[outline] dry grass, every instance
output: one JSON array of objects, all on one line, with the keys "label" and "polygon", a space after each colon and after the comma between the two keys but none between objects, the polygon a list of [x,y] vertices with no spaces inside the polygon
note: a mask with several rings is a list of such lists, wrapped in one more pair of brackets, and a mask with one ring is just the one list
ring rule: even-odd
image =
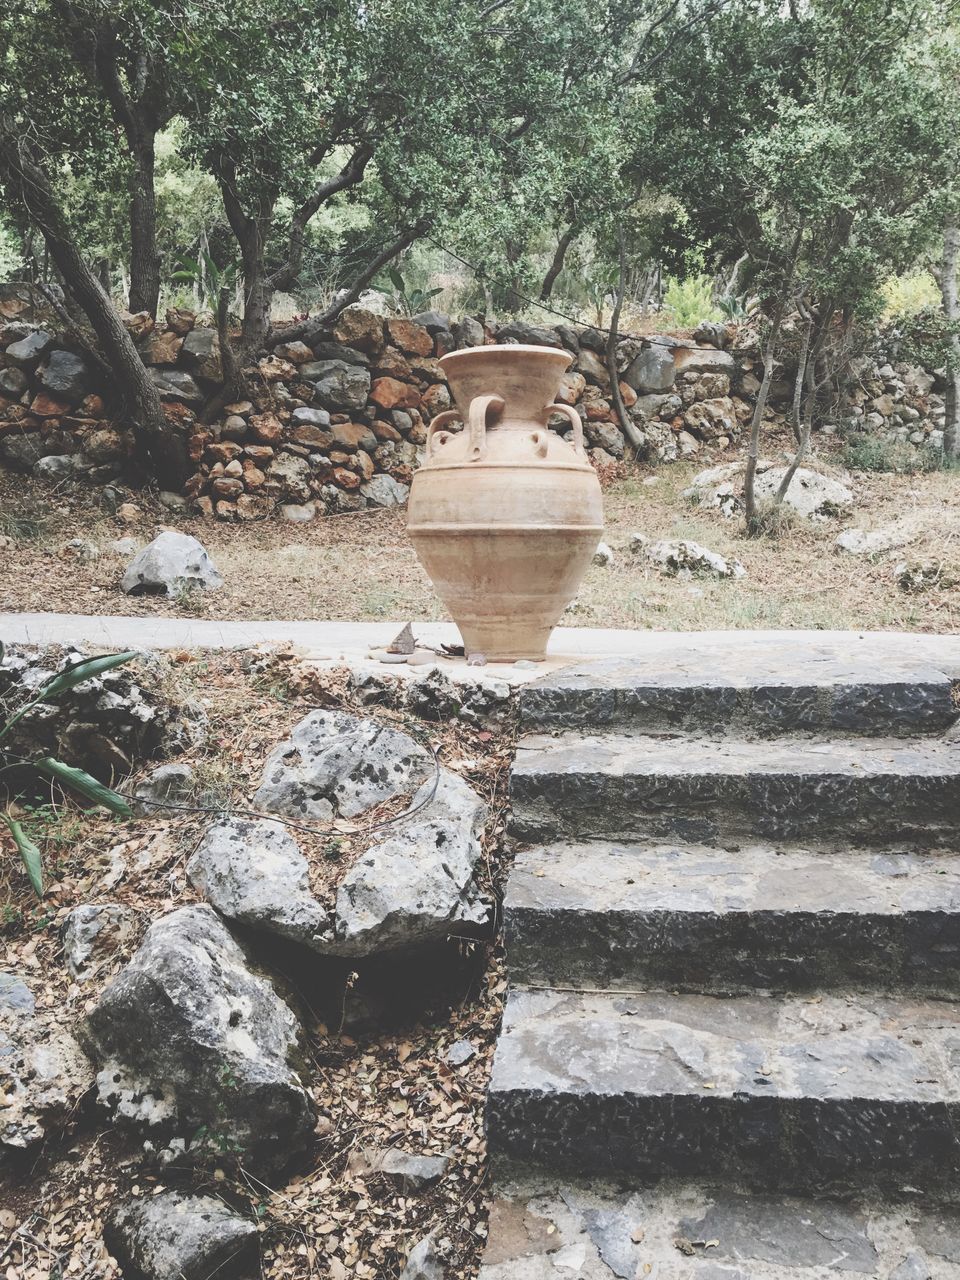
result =
[{"label": "dry grass", "polygon": [[[858,503],[849,519],[812,525],[800,521],[777,538],[745,538],[741,521],[694,509],[681,495],[695,471],[711,463],[665,465],[654,473],[635,468],[606,492],[607,541],[617,553],[613,568],[591,568],[578,600],[564,620],[568,625],[673,630],[785,627],[950,630],[960,627],[960,593],[955,589],[934,590],[915,597],[900,592],[892,576],[893,565],[904,557],[960,563],[960,476],[955,471],[912,476],[861,472],[852,480]],[[262,619],[434,620],[446,617],[406,538],[404,512],[365,511],[294,525],[277,522],[236,526],[170,514],[144,496],[136,498],[142,515],[135,525],[124,525],[97,510],[87,495],[57,496],[31,481],[0,477],[0,521],[17,539],[16,550],[0,557],[0,610]],[[148,540],[164,525],[192,532],[204,542],[227,581],[221,592],[172,599],[124,596],[117,586],[125,561],[109,552],[87,565],[64,557],[62,548],[70,538],[87,537],[101,546],[123,535]],[[749,575],[737,581],[676,581],[662,576],[629,553],[629,538],[634,530],[656,537],[688,537],[742,561]],[[877,527],[906,516],[919,532],[912,545],[872,562],[834,553],[832,543],[842,527]],[[656,484],[642,483],[652,473]]]}]

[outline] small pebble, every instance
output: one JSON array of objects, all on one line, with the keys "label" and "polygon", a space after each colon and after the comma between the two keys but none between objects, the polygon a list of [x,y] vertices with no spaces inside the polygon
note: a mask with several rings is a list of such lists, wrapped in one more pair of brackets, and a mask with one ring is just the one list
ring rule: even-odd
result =
[{"label": "small pebble", "polygon": [[475,1047],[467,1040],[460,1040],[452,1044],[446,1055],[447,1062],[451,1065],[456,1066],[463,1065],[475,1056]]}]

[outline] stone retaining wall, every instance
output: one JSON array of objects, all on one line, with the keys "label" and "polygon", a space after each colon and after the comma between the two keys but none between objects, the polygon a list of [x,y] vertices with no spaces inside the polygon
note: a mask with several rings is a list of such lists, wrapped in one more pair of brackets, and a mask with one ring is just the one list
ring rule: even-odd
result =
[{"label": "stone retaining wall", "polygon": [[[566,348],[574,358],[557,399],[578,408],[592,459],[604,475],[624,456],[625,444],[611,401],[603,334],[591,329],[541,328],[518,322],[498,325],[427,312],[415,317],[385,317],[361,308],[350,308],[319,342],[281,344],[247,371],[251,398],[226,407],[218,422],[205,426],[200,413],[220,385],[222,374],[217,334],[185,310],[169,310],[160,325],[145,314],[126,320],[172,419],[181,424],[195,469],[184,492],[201,513],[225,519],[258,519],[280,513],[292,520],[308,520],[319,514],[402,504],[420,458],[430,418],[452,405],[439,357],[455,349],[493,342],[525,342]],[[91,363],[10,287],[0,293],[0,462],[62,483],[82,477],[99,484],[130,474],[131,436],[110,415],[102,383]],[[714,460],[738,442],[751,416],[758,384],[756,352],[738,344],[734,326],[703,325],[691,341],[665,336],[621,339],[617,359],[622,397],[650,461],[667,462],[686,456]],[[825,431],[866,429],[934,448],[942,443],[943,401],[934,392],[934,376],[916,368],[868,365],[858,371],[836,422],[826,424]],[[783,382],[772,402],[771,417],[782,417],[791,388]]]}]

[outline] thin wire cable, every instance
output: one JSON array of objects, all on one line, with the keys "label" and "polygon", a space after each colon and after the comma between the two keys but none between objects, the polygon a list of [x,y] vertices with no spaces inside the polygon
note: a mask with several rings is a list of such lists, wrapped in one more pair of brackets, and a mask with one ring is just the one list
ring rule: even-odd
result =
[{"label": "thin wire cable", "polygon": [[[582,329],[587,329],[602,335],[609,335],[611,328],[590,324],[519,292],[514,286],[488,273],[485,269],[474,264],[429,235],[425,233],[420,237],[471,270],[480,279],[486,279],[506,290],[522,301],[570,323]],[[651,341],[642,335],[624,331],[618,328],[617,333],[618,338],[628,338]]]}]

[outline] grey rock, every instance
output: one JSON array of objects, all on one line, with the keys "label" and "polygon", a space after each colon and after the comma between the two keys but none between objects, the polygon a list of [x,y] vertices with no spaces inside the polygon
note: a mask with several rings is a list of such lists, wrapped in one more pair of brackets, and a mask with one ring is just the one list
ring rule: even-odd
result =
[{"label": "grey rock", "polygon": [[624,381],[640,394],[645,395],[669,392],[673,386],[675,375],[674,361],[671,351],[663,346],[651,344],[643,349],[630,364],[624,374]]},{"label": "grey rock", "polygon": [[223,375],[219,339],[216,330],[208,326],[196,326],[184,338],[181,352],[182,360],[200,377],[211,382],[221,381]]},{"label": "grey rock", "polygon": [[459,713],[461,706],[461,691],[447,675],[435,666],[424,676],[411,684],[408,691],[407,702],[408,709],[418,716],[429,720],[445,720]]},{"label": "grey rock", "polygon": [[62,400],[74,405],[78,404],[91,389],[91,370],[87,361],[75,353],[62,350],[53,350],[39,372],[38,379],[42,388],[57,399]]},{"label": "grey rock", "polygon": [[677,375],[688,372],[701,373],[724,373],[731,376],[736,372],[736,363],[731,353],[710,347],[692,347],[679,344],[675,346],[673,358]]},{"label": "grey rock", "polygon": [[471,1041],[461,1039],[452,1044],[446,1053],[446,1061],[453,1066],[462,1066],[475,1057],[476,1051]]},{"label": "grey rock", "polygon": [[54,339],[51,334],[41,329],[30,333],[26,336],[8,346],[5,352],[6,357],[17,365],[22,366],[30,366],[38,362],[53,344]]},{"label": "grey rock", "polygon": [[577,357],[574,368],[586,378],[587,382],[602,388],[608,388],[610,383],[609,372],[604,358],[588,347],[583,345]]},{"label": "grey rock", "polygon": [[173,810],[165,810],[163,802],[178,803],[187,803],[194,791],[196,781],[193,769],[185,763],[171,763],[157,767],[136,785],[131,806],[137,815],[143,817],[162,817]]},{"label": "grey rock", "polygon": [[21,369],[14,367],[0,368],[0,395],[11,397],[18,400],[26,390],[28,385],[28,379]]},{"label": "grey rock", "polygon": [[408,792],[434,774],[432,756],[406,735],[390,727],[336,711],[317,710],[296,725],[289,739],[280,745],[268,759],[262,781],[252,803],[257,809],[309,820],[327,820],[336,815],[350,818],[385,800]]},{"label": "grey rock", "polygon": [[389,508],[403,505],[407,500],[409,493],[409,486],[401,483],[386,473],[373,475],[371,480],[360,486],[360,490],[366,499],[369,505],[380,508]]},{"label": "grey rock", "polygon": [[[815,519],[842,514],[853,506],[854,496],[851,490],[837,480],[800,466],[796,472],[784,498],[784,504],[805,518]],[[771,467],[756,477],[755,490],[757,501],[761,503],[773,500],[786,473],[786,467]]]},{"label": "grey rock", "polygon": [[324,940],[332,939],[333,923],[327,910],[313,897],[309,887],[308,864],[289,829],[278,822],[262,819],[226,818],[211,825],[186,867],[189,880],[222,915],[243,925],[268,931],[321,950]]},{"label": "grey rock", "polygon": [[216,1275],[235,1280],[249,1273],[244,1263],[250,1259],[258,1234],[255,1224],[240,1216],[219,1200],[208,1196],[185,1195],[176,1191],[164,1191],[159,1194],[130,1200],[111,1214],[105,1235],[108,1246],[127,1274],[147,1280],[209,1280]]},{"label": "grey rock", "polygon": [[133,910],[119,904],[84,904],[73,909],[67,916],[63,929],[64,962],[71,975],[80,982],[90,981],[118,950],[135,937],[137,916]]},{"label": "grey rock", "polygon": [[765,1262],[788,1268],[798,1265],[819,1266],[872,1276],[876,1274],[877,1250],[867,1234],[867,1221],[863,1214],[849,1211],[834,1205],[808,1205],[802,1216],[792,1213],[777,1201],[761,1197],[746,1197],[719,1194],[714,1204],[702,1215],[680,1220],[680,1234],[692,1241],[719,1240],[711,1251],[716,1257],[739,1262],[745,1260]]},{"label": "grey rock", "polygon": [[218,911],[241,924],[292,939],[322,954],[360,957],[380,952],[416,948],[465,929],[474,931],[487,920],[488,906],[476,885],[485,807],[465,782],[443,770],[434,796],[432,779],[423,785],[410,806],[410,815],[391,824],[387,836],[369,848],[343,876],[332,912],[315,899],[309,888],[309,867],[290,830],[270,820],[223,819],[209,829],[187,867],[188,877]]},{"label": "grey rock", "polygon": [[[433,1233],[416,1244],[409,1254],[399,1280],[444,1280],[444,1267]],[[417,317],[418,321],[423,322],[422,317]],[[434,313],[423,313],[429,315]]]},{"label": "grey rock", "polygon": [[630,548],[633,553],[642,553],[645,558],[659,567],[664,574],[683,577],[702,576],[721,578],[740,578],[747,574],[739,560],[726,558],[691,540],[682,539],[651,541],[641,534],[633,534],[631,540]]},{"label": "grey rock", "polygon": [[349,412],[360,411],[365,407],[371,384],[370,372],[361,366],[349,364],[339,358],[303,365],[300,369],[300,376],[314,384],[316,398],[325,409],[337,412],[345,411]]},{"label": "grey rock", "polygon": [[100,1101],[121,1121],[172,1136],[192,1136],[202,1127],[207,1143],[241,1152],[248,1167],[282,1168],[309,1144],[315,1119],[313,1104],[293,1065],[298,1049],[299,1026],[293,1013],[264,976],[250,967],[248,957],[208,906],[187,906],[155,921],[129,966],[107,987],[85,1023],[84,1037],[99,1065],[97,1084]]},{"label": "grey rock", "polygon": [[920,1253],[914,1251],[907,1255],[896,1269],[890,1273],[889,1280],[933,1280],[933,1275],[926,1261]]},{"label": "grey rock", "polygon": [[389,1176],[397,1178],[406,1190],[420,1190],[433,1184],[443,1176],[449,1165],[449,1157],[417,1155],[394,1148],[390,1148],[377,1159],[376,1164],[379,1171]]},{"label": "grey rock", "polygon": [[[331,341],[316,343],[313,348],[317,361],[339,360],[354,365],[369,366],[371,357],[366,353],[357,349]],[[300,366],[300,376],[303,376],[302,371],[305,366]]]},{"label": "grey rock", "polygon": [[287,503],[281,506],[281,516],[290,523],[305,523],[313,520],[316,514],[316,505],[312,501],[304,504]]},{"label": "grey rock", "polygon": [[33,468],[33,474],[41,478],[55,483],[59,483],[72,477],[77,472],[77,460],[74,455],[65,454],[61,455],[49,455],[38,459]]},{"label": "grey rock", "polygon": [[292,422],[296,425],[308,425],[326,429],[330,424],[330,415],[326,410],[303,407],[294,408],[291,417]]},{"label": "grey rock", "polygon": [[174,531],[166,531],[159,535],[134,557],[121,579],[121,589],[127,594],[140,594],[154,592],[174,595],[185,589],[215,590],[223,586],[223,579],[202,544],[195,537]]},{"label": "grey rock", "polygon": [[80,538],[74,538],[65,543],[61,550],[61,555],[66,559],[71,559],[81,563],[91,563],[97,560],[101,553],[97,544],[88,539]]},{"label": "grey rock", "polygon": [[105,545],[104,550],[111,554],[126,558],[132,556],[138,552],[143,544],[137,538],[130,536],[108,541]]},{"label": "grey rock", "polygon": [[508,343],[513,342],[521,344],[546,346],[559,348],[563,345],[555,330],[536,326],[520,321],[512,321],[500,327],[497,333],[497,343]]},{"label": "grey rock", "polygon": [[149,375],[156,386],[162,400],[178,400],[192,408],[201,408],[205,400],[205,396],[191,374],[184,370],[172,368],[162,368],[154,366],[148,368]]},{"label": "grey rock", "polygon": [[456,341],[457,347],[461,349],[485,345],[485,333],[482,325],[475,319],[469,316],[465,316],[453,326],[453,331]]},{"label": "grey rock", "polygon": [[180,512],[187,510],[188,506],[188,499],[182,494],[167,490],[161,490],[158,494],[159,504],[168,510]]},{"label": "grey rock", "polygon": [[50,434],[41,434],[38,430],[29,432],[16,432],[0,437],[0,453],[15,470],[31,473],[41,458],[62,452],[57,444],[52,444]]},{"label": "grey rock", "polygon": [[835,540],[834,545],[835,549],[853,555],[873,556],[906,545],[916,537],[915,533],[905,528],[894,526],[887,526],[874,530],[852,529],[844,530]]},{"label": "grey rock", "polygon": [[451,321],[449,315],[432,310],[428,310],[417,314],[412,317],[413,321],[427,329],[431,336],[435,337],[439,334],[449,332],[451,328]]},{"label": "grey rock", "polygon": [[0,1108],[0,1148],[27,1149],[42,1139],[44,1135],[67,1123],[93,1082],[92,1067],[74,1037],[63,1028],[63,1016],[60,1010],[35,1011],[29,990],[22,984],[14,985],[8,981],[0,992],[0,1076],[3,1082],[3,1104]]},{"label": "grey rock", "polygon": [[0,972],[0,1012],[32,1013],[35,1007],[35,1001],[32,993],[25,983],[14,975],[4,972]]},{"label": "grey rock", "polygon": [[479,932],[486,924],[491,906],[475,880],[482,861],[482,835],[487,809],[475,792],[458,776],[442,769],[434,794],[434,780],[426,781],[411,803],[410,815],[392,826],[389,835],[359,858],[341,882],[336,899],[336,926],[342,954],[368,954],[374,951],[400,949],[446,937],[450,932]]},{"label": "grey rock", "polygon": [[597,547],[592,559],[592,563],[601,567],[610,567],[614,562],[614,554],[609,545],[604,542],[600,542]]}]

